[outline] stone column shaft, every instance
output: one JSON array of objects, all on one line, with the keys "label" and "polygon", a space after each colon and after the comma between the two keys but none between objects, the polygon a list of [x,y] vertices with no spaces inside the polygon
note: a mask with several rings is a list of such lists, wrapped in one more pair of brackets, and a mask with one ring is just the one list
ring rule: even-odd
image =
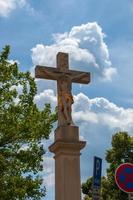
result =
[{"label": "stone column shaft", "polygon": [[79,141],[79,138],[78,127],[74,126],[65,126],[67,127],[63,127],[57,128],[57,129],[55,133],[55,141],[49,148],[51,152],[55,153],[55,200],[81,200],[81,190],[80,169],[80,150],[85,147],[85,142],[83,141]]}]

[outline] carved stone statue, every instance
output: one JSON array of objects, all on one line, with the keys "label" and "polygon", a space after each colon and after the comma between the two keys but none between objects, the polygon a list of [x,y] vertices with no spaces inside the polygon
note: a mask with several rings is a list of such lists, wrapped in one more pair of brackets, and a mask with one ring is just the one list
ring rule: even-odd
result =
[{"label": "carved stone statue", "polygon": [[90,82],[90,75],[89,73],[76,71],[70,70],[68,68],[68,54],[64,53],[58,53],[57,58],[57,68],[44,67],[40,66],[36,66],[35,73],[36,78],[44,78],[48,79],[57,80],[58,101],[58,126],[74,125],[71,114],[72,112],[72,104],[74,103],[72,94],[71,89],[72,91],[72,82],[81,83],[86,84]]}]

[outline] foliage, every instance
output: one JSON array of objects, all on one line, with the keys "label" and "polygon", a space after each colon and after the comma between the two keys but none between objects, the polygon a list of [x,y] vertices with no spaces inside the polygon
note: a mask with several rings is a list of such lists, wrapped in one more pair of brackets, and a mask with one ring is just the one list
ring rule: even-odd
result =
[{"label": "foliage", "polygon": [[85,196],[85,200],[86,200],[92,197],[92,183],[93,179],[91,176],[89,179],[88,178],[86,182],[82,184],[82,190],[83,194],[87,195]]},{"label": "foliage", "polygon": [[56,120],[56,113],[52,113],[50,106],[48,103],[42,111],[39,110],[34,102],[34,98],[37,91],[35,83],[34,78],[32,78],[29,72],[24,73],[19,71],[17,63],[12,63],[7,59],[9,59],[10,47],[6,46],[0,55],[0,200],[13,200],[17,199],[22,200],[29,199],[38,200],[45,195],[45,188],[42,184],[42,180],[39,174],[43,168],[41,163],[43,154],[45,153],[42,143],[41,144],[42,139],[48,139],[53,124]]},{"label": "foliage", "polygon": [[[85,183],[82,183],[82,190],[83,194],[85,194],[84,200],[92,200],[92,196],[93,190],[92,190],[93,188],[92,187],[93,177],[90,177],[90,179],[89,177]],[[102,187],[101,188],[101,196],[102,196],[101,200],[106,200],[107,198],[107,187],[106,189],[107,185],[107,178],[103,176],[101,182]]]},{"label": "foliage", "polygon": [[107,170],[108,185],[109,193],[109,199],[116,200],[114,199],[119,199],[124,200],[128,199],[128,195],[120,190],[118,188],[116,184],[115,183],[114,177],[116,168],[121,164],[126,162],[133,163],[133,137],[129,136],[127,132],[119,132],[114,135],[113,134],[112,141],[112,148],[107,151],[106,155],[106,159],[109,164],[109,168]]},{"label": "foliage", "polygon": [[[101,186],[101,199],[104,200],[114,200],[118,199],[123,200],[128,200],[128,195],[120,190],[119,189],[116,184],[115,181],[115,171],[118,166],[123,163],[130,162],[128,163],[133,163],[133,137],[129,136],[127,132],[119,132],[112,136],[112,145],[111,149],[107,150],[106,153],[106,160],[109,164],[109,166],[107,170],[107,175],[106,177],[102,177]],[[87,196],[84,198],[90,198],[90,200],[92,199],[92,177],[91,177],[86,181],[87,182],[82,184],[82,192]]]}]

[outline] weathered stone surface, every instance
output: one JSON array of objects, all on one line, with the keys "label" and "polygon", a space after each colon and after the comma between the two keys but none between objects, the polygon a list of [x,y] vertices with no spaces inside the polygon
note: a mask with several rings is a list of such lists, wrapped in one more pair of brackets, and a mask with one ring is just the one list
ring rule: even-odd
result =
[{"label": "weathered stone surface", "polygon": [[[69,126],[67,127],[62,127],[56,130],[55,137],[55,141],[49,148],[50,151],[55,154],[54,159],[55,157],[55,200],[81,200],[81,190],[80,169],[80,150],[84,148],[86,143],[86,142],[83,141],[79,141],[79,138],[78,127],[73,127]],[[67,135],[68,132],[68,137]]]},{"label": "weathered stone surface", "polygon": [[57,68],[46,67],[40,66],[36,66],[35,71],[35,77],[38,78],[42,78],[54,80],[57,80],[57,84],[58,100],[58,126],[73,125],[74,125],[71,114],[71,107],[74,102],[71,90],[72,90],[72,82],[86,84],[90,82],[90,73],[84,72],[79,71],[69,70],[69,66],[68,55],[67,53],[63,53],[59,52],[57,55]]},{"label": "weathered stone surface", "polygon": [[55,135],[54,142],[49,148],[50,152],[54,153],[55,163],[55,200],[81,200],[81,191],[80,170],[80,150],[84,148],[86,143],[85,141],[79,141],[79,131],[78,127],[74,125],[71,114],[71,107],[74,102],[71,90],[72,90],[72,82],[86,84],[90,82],[90,73],[71,70],[69,70],[68,54],[59,52],[57,56],[57,68],[53,68],[40,66],[36,66],[35,73],[35,78],[42,78],[54,80],[57,80],[58,104],[58,126],[55,131]]},{"label": "weathered stone surface", "polygon": [[57,140],[61,141],[74,142],[79,141],[79,128],[76,126],[62,126],[58,127],[55,131],[55,141],[59,141]]}]

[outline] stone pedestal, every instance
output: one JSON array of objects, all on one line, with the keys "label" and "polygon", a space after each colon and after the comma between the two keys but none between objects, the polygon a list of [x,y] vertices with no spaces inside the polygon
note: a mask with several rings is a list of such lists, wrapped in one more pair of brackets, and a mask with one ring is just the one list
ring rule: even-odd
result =
[{"label": "stone pedestal", "polygon": [[81,189],[80,170],[80,150],[84,148],[86,143],[86,142],[83,141],[79,141],[79,134],[78,127],[74,126],[61,126],[63,127],[58,127],[55,132],[55,141],[49,148],[49,150],[55,154],[55,200],[81,200]]}]

